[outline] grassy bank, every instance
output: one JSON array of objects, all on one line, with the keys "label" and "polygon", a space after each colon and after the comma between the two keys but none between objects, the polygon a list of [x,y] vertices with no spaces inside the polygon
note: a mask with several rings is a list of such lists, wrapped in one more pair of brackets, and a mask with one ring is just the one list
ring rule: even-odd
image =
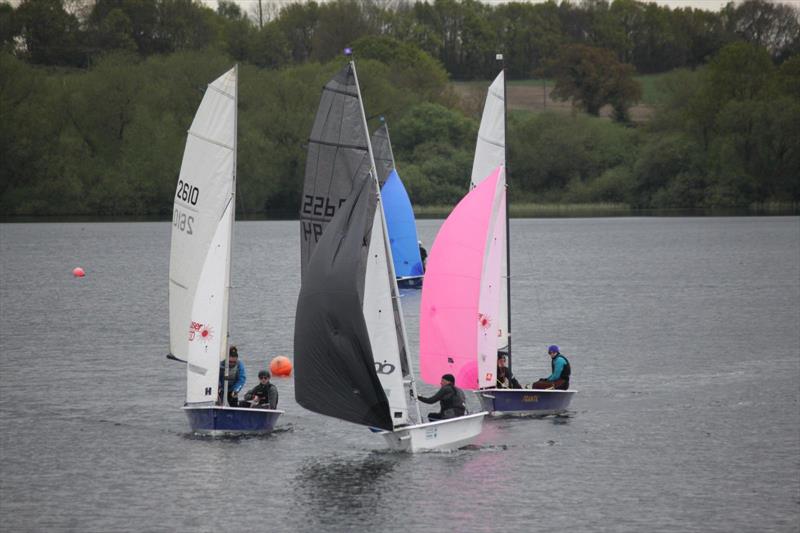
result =
[{"label": "grassy bank", "polygon": [[[560,217],[569,218],[627,216],[660,216],[664,217],[677,216],[796,216],[800,215],[800,204],[774,202],[762,204],[754,204],[748,207],[732,208],[699,209],[681,208],[657,209],[636,209],[626,204],[604,203],[576,204],[540,204],[523,202],[511,204],[510,209],[511,218],[556,218]],[[414,206],[415,217],[423,219],[428,218],[446,218],[454,206],[435,205],[419,206]]]},{"label": "grassy bank", "polygon": [[[515,218],[550,217],[581,217],[604,216],[616,216],[633,214],[633,210],[626,204],[601,203],[595,204],[547,204],[525,203],[515,203],[510,206],[510,216]],[[445,218],[454,206],[434,205],[426,206],[413,206],[416,218]]]}]

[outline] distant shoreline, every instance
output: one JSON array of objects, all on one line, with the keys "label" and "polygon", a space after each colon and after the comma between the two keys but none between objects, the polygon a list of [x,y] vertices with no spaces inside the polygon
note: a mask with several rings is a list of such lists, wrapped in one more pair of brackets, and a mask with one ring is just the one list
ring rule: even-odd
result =
[{"label": "distant shoreline", "polygon": [[[739,217],[762,216],[800,216],[800,204],[782,203],[774,203],[734,208],[680,208],[658,209],[636,209],[624,204],[551,204],[515,203],[510,206],[510,218],[594,218],[617,217]],[[0,223],[23,223],[27,222],[48,223],[71,222],[161,222],[169,220],[169,215],[152,215],[144,216],[122,215],[115,216],[103,215],[65,215],[41,216],[21,215],[19,216],[0,216]],[[265,213],[237,214],[237,221],[284,220],[298,220],[296,212],[277,211]],[[414,212],[417,219],[444,219],[455,206],[434,205],[432,206],[414,206]]]}]

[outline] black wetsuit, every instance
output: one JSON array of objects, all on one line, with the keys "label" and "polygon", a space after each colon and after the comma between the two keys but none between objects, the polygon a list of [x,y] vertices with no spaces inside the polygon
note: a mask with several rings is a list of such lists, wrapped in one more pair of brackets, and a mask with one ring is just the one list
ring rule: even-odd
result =
[{"label": "black wetsuit", "polygon": [[439,389],[435,395],[431,397],[418,396],[417,398],[424,403],[432,404],[440,401],[440,413],[430,413],[427,417],[431,420],[446,419],[458,417],[464,415],[466,411],[463,392],[458,389],[453,385],[447,384]]}]

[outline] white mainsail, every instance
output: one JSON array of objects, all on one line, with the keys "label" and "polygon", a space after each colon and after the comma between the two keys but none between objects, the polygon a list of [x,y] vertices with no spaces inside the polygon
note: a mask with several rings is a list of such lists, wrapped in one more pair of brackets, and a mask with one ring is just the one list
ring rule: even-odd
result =
[{"label": "white mainsail", "polygon": [[474,188],[494,171],[498,166],[506,164],[505,157],[505,87],[504,72],[501,72],[489,87],[479,128],[472,171],[470,189]]},{"label": "white mainsail", "polygon": [[[488,89],[478,134],[471,178],[470,189],[474,188],[493,172],[499,166],[506,166],[505,155],[506,146],[505,142],[506,128],[505,75],[502,70]],[[505,348],[508,344],[509,327],[508,306],[508,290],[507,285],[500,292],[501,299],[498,320],[498,347]],[[502,258],[502,275],[507,277],[507,236],[503,237],[502,248],[499,252]],[[505,171],[503,179],[505,184]]]},{"label": "white mainsail", "polygon": [[478,388],[490,388],[496,386],[497,351],[506,346],[507,338],[502,334],[507,324],[502,321],[506,318],[506,306],[505,259],[506,238],[505,203],[505,171],[501,168],[492,204],[482,265],[478,310],[479,316],[477,333],[478,369]]},{"label": "white mainsail", "polygon": [[217,398],[219,362],[226,356],[231,244],[234,213],[236,150],[237,73],[235,66],[208,86],[188,133],[174,204],[170,264],[170,350],[173,355],[187,360],[187,403],[212,402]]},{"label": "white mainsail", "polygon": [[385,223],[383,211],[380,200],[375,215],[370,240],[364,290],[363,312],[368,331],[377,373],[388,399],[394,425],[408,424],[408,405],[404,388],[400,344],[393,306],[393,287],[394,279],[390,272],[384,228]]}]

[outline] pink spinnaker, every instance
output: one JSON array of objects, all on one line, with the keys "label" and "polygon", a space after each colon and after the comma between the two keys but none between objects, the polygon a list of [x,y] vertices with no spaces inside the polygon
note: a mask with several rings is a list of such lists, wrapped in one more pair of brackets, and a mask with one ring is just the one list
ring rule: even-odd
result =
[{"label": "pink spinnaker", "polygon": [[442,225],[429,253],[421,297],[420,334],[420,361],[421,377],[426,383],[438,385],[443,374],[454,374],[457,387],[469,389],[494,386],[497,357],[497,319],[500,307],[501,275],[501,261],[505,254],[505,180],[504,169],[501,165],[460,201]]}]

